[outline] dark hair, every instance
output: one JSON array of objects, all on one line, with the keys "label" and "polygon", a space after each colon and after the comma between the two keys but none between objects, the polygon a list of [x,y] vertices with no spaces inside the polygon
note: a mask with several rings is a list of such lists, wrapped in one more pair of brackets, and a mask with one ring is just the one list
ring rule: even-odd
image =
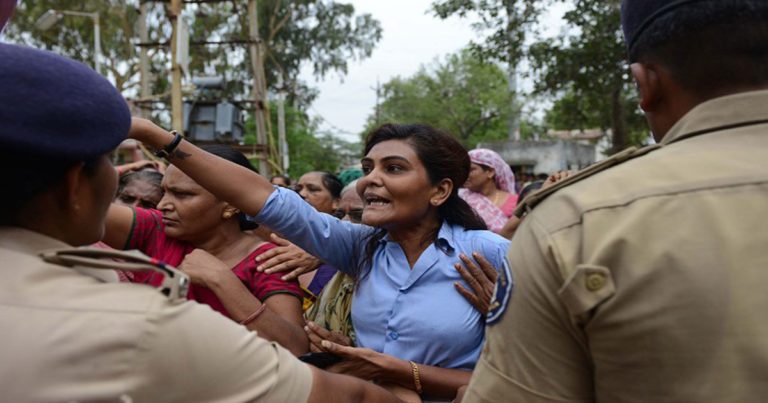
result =
[{"label": "dark hair", "polygon": [[654,62],[668,69],[677,83],[697,97],[707,99],[733,91],[768,85],[768,6],[768,2],[761,0],[707,0],[679,6],[657,18],[639,36],[629,51],[630,62]]},{"label": "dark hair", "polygon": [[325,171],[310,171],[309,173],[318,173],[322,175],[322,181],[325,188],[329,191],[333,198],[341,198],[341,191],[344,186],[339,178],[335,175],[329,172]]},{"label": "dark hair", "polygon": [[[203,145],[199,147],[205,151],[246,168],[254,172],[258,173],[258,171],[250,162],[244,154],[227,146],[221,145]],[[258,227],[258,224],[249,220],[244,212],[238,212],[237,217],[242,231],[254,229]]]},{"label": "dark hair", "polygon": [[[467,151],[454,137],[447,133],[423,124],[415,123],[411,124],[384,124],[375,129],[368,135],[363,153],[367,155],[375,145],[388,140],[403,140],[412,147],[425,168],[431,184],[436,184],[444,179],[450,179],[453,184],[453,188],[448,198],[438,209],[438,214],[441,219],[453,224],[458,225],[470,230],[487,230],[486,224],[463,199],[458,196],[458,189],[467,180],[471,162]],[[386,235],[386,230],[380,229],[369,236],[365,247],[364,258],[359,268],[360,274],[368,271],[372,264],[372,258],[379,241]],[[432,240],[436,239],[440,227],[426,235]]]},{"label": "dark hair", "polygon": [[277,174],[279,175],[274,175],[270,177],[270,183],[272,183],[273,179],[277,178],[281,178],[285,181],[287,186],[290,186],[291,182],[290,176],[286,174]]},{"label": "dark hair", "polygon": [[119,178],[117,191],[117,195],[130,183],[134,181],[142,181],[160,189],[161,194],[163,193],[162,188],[162,184],[163,174],[155,170],[141,170],[127,173]]},{"label": "dark hair", "polygon": [[4,189],[4,197],[0,198],[0,225],[18,225],[18,216],[29,202],[50,188],[58,184],[63,180],[67,170],[77,163],[84,163],[83,171],[90,176],[95,174],[100,157],[83,161],[76,161],[47,156],[35,156],[21,155],[17,152],[13,152],[3,149],[0,153],[0,188]]},{"label": "dark hair", "polygon": [[543,185],[544,181],[538,180],[530,183],[523,188],[520,192],[518,198],[518,203],[522,202],[524,199],[526,197],[531,193],[536,190],[540,189]]}]

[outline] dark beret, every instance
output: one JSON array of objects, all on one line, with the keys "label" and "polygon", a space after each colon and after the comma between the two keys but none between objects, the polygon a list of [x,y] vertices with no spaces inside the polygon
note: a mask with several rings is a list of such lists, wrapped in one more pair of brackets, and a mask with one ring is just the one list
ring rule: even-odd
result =
[{"label": "dark beret", "polygon": [[50,52],[17,45],[0,44],[0,149],[24,155],[50,157],[76,161],[89,159],[106,153],[117,147],[127,136],[131,122],[130,111],[123,97],[105,78],[83,64]]},{"label": "dark beret", "polygon": [[621,9],[621,14],[622,26],[628,50],[631,50],[636,40],[649,25],[656,19],[680,6],[691,3],[697,2],[703,0],[622,0]]}]

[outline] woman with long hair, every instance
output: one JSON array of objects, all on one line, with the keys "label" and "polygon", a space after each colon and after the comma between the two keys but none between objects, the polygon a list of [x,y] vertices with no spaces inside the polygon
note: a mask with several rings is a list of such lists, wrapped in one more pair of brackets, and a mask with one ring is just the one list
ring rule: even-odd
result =
[{"label": "woman with long hair", "polygon": [[310,337],[311,348],[331,352],[344,358],[328,370],[405,387],[431,398],[453,398],[460,386],[467,383],[480,352],[484,336],[484,316],[454,290],[453,284],[464,281],[454,267],[476,252],[484,256],[497,268],[506,267],[505,256],[509,241],[484,229],[486,225],[458,195],[457,188],[466,181],[470,165],[466,150],[450,135],[421,124],[386,124],[369,133],[362,162],[364,176],[358,180],[357,191],[364,201],[362,224],[354,224],[318,212],[293,192],[272,186],[265,178],[207,153],[184,141],[173,147],[171,134],[147,121],[135,118],[130,136],[158,149],[166,147],[172,163],[219,198],[228,202],[283,235],[303,249],[356,278],[352,315],[359,347],[344,346]]}]

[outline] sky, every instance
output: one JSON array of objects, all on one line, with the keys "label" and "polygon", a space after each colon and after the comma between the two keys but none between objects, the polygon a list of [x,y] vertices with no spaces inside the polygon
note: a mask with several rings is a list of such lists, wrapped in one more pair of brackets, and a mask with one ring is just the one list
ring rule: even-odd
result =
[{"label": "sky", "polygon": [[[313,76],[311,66],[305,66],[299,77],[321,92],[309,110],[310,115],[322,118],[321,128],[349,141],[358,141],[360,132],[364,129],[366,120],[374,110],[376,99],[375,89],[377,80],[383,84],[395,76],[408,77],[416,73],[421,65],[432,63],[436,58],[443,59],[445,55],[456,52],[467,45],[471,40],[482,41],[482,37],[471,26],[472,20],[453,17],[444,21],[434,16],[429,10],[432,0],[345,0],[354,5],[356,13],[369,13],[380,22],[383,30],[381,39],[370,57],[362,61],[349,61],[347,74],[342,76],[333,72],[318,82]],[[561,20],[565,7],[558,3],[542,20],[547,34],[556,34],[563,25]],[[527,84],[523,82],[519,85],[524,89]]]}]

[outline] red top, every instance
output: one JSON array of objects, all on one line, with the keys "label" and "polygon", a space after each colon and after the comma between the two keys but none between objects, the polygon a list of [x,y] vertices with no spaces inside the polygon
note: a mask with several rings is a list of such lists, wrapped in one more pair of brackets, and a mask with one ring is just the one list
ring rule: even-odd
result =
[{"label": "red top", "polygon": [[[134,222],[125,249],[137,249],[149,256],[176,267],[181,263],[186,255],[196,248],[185,242],[165,237],[162,213],[157,210],[137,208],[134,211]],[[232,270],[254,296],[263,302],[269,296],[280,293],[286,293],[294,296],[302,300],[302,292],[297,280],[288,282],[281,280],[281,273],[267,274],[256,271],[255,257],[277,245],[269,242],[257,248],[235,266]],[[190,284],[188,298],[207,305],[226,316],[230,316],[214,292],[208,288],[197,284]],[[155,272],[136,272],[132,281],[138,283],[145,283],[157,286],[161,285],[163,275]]]}]

